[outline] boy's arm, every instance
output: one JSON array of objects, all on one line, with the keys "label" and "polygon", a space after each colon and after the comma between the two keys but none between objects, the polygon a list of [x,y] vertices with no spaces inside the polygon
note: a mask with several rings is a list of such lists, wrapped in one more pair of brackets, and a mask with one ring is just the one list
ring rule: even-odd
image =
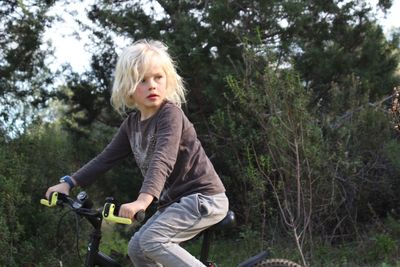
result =
[{"label": "boy's arm", "polygon": [[183,126],[183,120],[182,111],[175,106],[164,111],[160,116],[157,126],[157,133],[156,146],[143,181],[140,193],[147,193],[159,199],[161,192],[163,189],[167,178],[173,170],[177,159],[180,145]]},{"label": "boy's arm", "polygon": [[126,126],[127,120],[125,120],[111,141],[107,146],[101,153],[86,164],[77,171],[72,176],[76,185],[83,186],[87,186],[91,184],[101,175],[110,169],[118,162],[132,153],[128,137],[126,131]]}]

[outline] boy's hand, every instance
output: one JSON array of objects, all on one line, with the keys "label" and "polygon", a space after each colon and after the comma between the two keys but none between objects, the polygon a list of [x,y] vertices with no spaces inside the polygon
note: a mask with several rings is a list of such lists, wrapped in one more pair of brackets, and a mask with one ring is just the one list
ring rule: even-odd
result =
[{"label": "boy's hand", "polygon": [[134,220],[134,216],[138,211],[143,210],[145,211],[149,205],[150,205],[154,198],[153,196],[145,193],[140,193],[140,194],[137,200],[133,202],[123,204],[120,207],[118,216],[128,218]]},{"label": "boy's hand", "polygon": [[51,193],[53,192],[57,192],[62,193],[66,195],[69,195],[70,189],[69,185],[66,183],[59,183],[59,184],[52,186],[48,188],[45,195],[46,199],[49,199]]},{"label": "boy's hand", "polygon": [[134,215],[140,210],[142,209],[137,201],[133,201],[135,202],[126,203],[121,205],[120,207],[118,216],[121,217],[132,219],[134,219]]}]

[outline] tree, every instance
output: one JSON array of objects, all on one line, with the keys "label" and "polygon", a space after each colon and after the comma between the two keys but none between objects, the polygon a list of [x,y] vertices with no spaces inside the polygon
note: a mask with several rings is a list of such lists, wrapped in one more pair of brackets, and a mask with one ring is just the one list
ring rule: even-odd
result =
[{"label": "tree", "polygon": [[12,132],[14,135],[21,131],[24,123],[29,123],[34,116],[33,112],[38,110],[44,107],[51,94],[51,85],[53,81],[53,77],[45,62],[46,58],[52,51],[42,51],[41,47],[42,43],[42,35],[46,27],[51,22],[51,18],[46,15],[47,10],[52,6],[54,1],[2,1],[0,9],[0,21],[1,25],[0,38],[0,47],[1,51],[0,58],[0,118],[1,128],[8,128],[7,132]]},{"label": "tree", "polygon": [[[367,92],[373,102],[379,99],[384,95],[390,94],[393,87],[399,83],[399,77],[395,75],[399,61],[399,39],[395,37],[391,40],[387,40],[383,33],[382,28],[377,25],[376,19],[370,17],[371,8],[362,2],[352,1],[345,3],[341,1],[329,1],[313,4],[304,1],[304,6],[289,16],[293,18],[287,29],[291,36],[289,45],[297,47],[292,52],[296,69],[300,72],[302,78],[307,85],[307,89],[312,91],[314,95],[314,100],[311,104],[315,107],[318,102],[319,111],[326,112],[331,108],[332,91],[335,84],[344,85],[348,83],[349,77],[353,76],[359,79],[362,92]],[[350,106],[343,106],[343,112]]]},{"label": "tree", "polygon": [[[141,38],[153,38],[165,41],[178,62],[180,72],[185,79],[189,90],[189,114],[207,130],[207,118],[215,109],[224,105],[223,101],[227,87],[225,77],[244,67],[243,50],[246,46],[261,50],[266,47],[275,53],[276,65],[290,64],[298,70],[308,89],[313,92],[314,98],[312,105],[318,103],[327,109],[329,105],[330,82],[343,83],[349,75],[355,74],[362,81],[364,90],[369,90],[372,97],[376,99],[391,91],[397,80],[393,77],[397,66],[398,58],[396,51],[398,44],[396,37],[391,42],[387,41],[371,13],[371,8],[362,1],[328,1],[317,3],[313,1],[211,1],[174,1],[162,0],[146,2],[120,1],[113,3],[106,1],[98,1],[89,8],[88,16],[96,26],[86,28],[93,32],[92,71],[81,77],[72,75],[70,80],[72,93],[76,90],[77,97],[70,99],[76,113],[83,110],[89,124],[98,118],[106,123],[112,123],[103,115],[111,112],[101,112],[101,109],[111,109],[108,102],[113,69],[116,61],[118,44],[113,41],[115,36],[122,37],[129,43]],[[88,88],[86,95],[100,99],[97,101],[87,101],[81,88]],[[391,1],[385,1],[379,4],[385,9],[391,7]],[[81,82],[84,86],[76,87]]]}]

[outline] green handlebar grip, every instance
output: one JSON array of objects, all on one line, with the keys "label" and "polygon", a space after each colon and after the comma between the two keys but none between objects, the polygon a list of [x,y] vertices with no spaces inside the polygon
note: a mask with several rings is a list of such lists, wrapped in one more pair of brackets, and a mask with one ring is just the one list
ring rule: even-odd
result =
[{"label": "green handlebar grip", "polygon": [[110,203],[106,203],[103,210],[102,214],[104,219],[107,221],[123,224],[132,224],[132,220],[128,218],[120,217],[114,215],[115,205],[116,204]]},{"label": "green handlebar grip", "polygon": [[53,207],[57,205],[58,195],[58,193],[57,192],[53,192],[50,194],[50,198],[49,200],[45,199],[41,199],[40,202],[41,204],[46,206],[49,207]]}]

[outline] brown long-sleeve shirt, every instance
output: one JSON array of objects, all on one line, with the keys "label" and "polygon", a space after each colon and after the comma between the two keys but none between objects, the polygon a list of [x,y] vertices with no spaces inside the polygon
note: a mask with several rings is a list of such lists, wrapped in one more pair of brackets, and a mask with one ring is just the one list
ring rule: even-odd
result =
[{"label": "brown long-sleeve shirt", "polygon": [[180,199],[181,197],[195,193],[210,195],[225,192],[225,188],[201,145],[194,128],[181,109],[170,102],[165,102],[151,118],[141,121],[139,112],[131,113],[124,121],[108,146],[96,157],[72,175],[79,186],[86,186],[94,182],[97,177],[111,168],[120,160],[132,154],[144,177],[140,193],[147,193],[159,200],[159,206],[165,206]]}]

